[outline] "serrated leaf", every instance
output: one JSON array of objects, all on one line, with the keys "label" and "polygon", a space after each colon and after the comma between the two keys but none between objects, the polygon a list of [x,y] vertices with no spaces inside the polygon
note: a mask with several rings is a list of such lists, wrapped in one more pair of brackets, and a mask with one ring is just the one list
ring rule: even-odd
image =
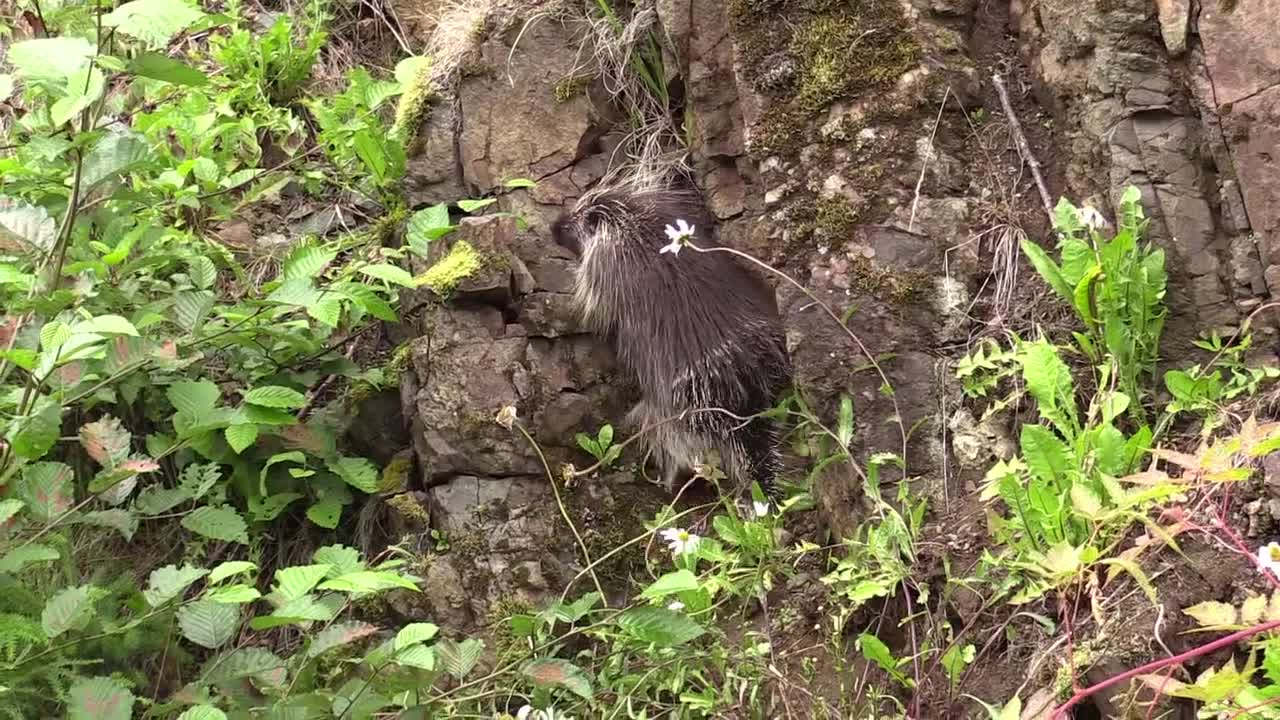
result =
[{"label": "serrated leaf", "polygon": [[216,584],[230,577],[250,572],[258,568],[257,564],[247,561],[228,561],[220,564],[209,572],[208,581],[209,584]]},{"label": "serrated leaf", "polygon": [[256,441],[258,436],[259,430],[257,424],[247,423],[242,423],[229,426],[225,431],[225,437],[229,445],[236,454],[240,454],[247,448],[253,445]]},{"label": "serrated leaf", "polygon": [[33,205],[15,198],[0,196],[0,242],[8,238],[9,242],[0,244],[17,244],[21,246],[29,246],[43,252],[48,252],[55,246],[57,235],[57,223],[45,208]]},{"label": "serrated leaf", "polygon": [[195,333],[203,323],[214,306],[216,299],[214,293],[208,290],[193,290],[176,293],[174,304],[175,319],[181,328],[189,332]]},{"label": "serrated leaf", "polygon": [[153,570],[149,577],[148,587],[143,594],[149,606],[155,608],[181,595],[188,587],[208,574],[206,569],[194,567],[188,563],[181,566],[169,565]]},{"label": "serrated leaf", "polygon": [[231,604],[242,604],[254,601],[261,597],[261,593],[255,588],[244,584],[236,584],[212,589],[206,592],[203,598],[216,602]]},{"label": "serrated leaf", "polygon": [[288,601],[294,600],[308,594],[328,573],[331,567],[322,563],[304,566],[296,566],[278,570],[275,575],[275,591],[283,600]]},{"label": "serrated leaf", "polygon": [[200,683],[206,685],[223,685],[239,679],[265,674],[284,668],[286,662],[265,648],[257,647],[235,649],[220,657],[212,659],[206,668]]},{"label": "serrated leaf", "polygon": [[113,27],[123,34],[143,41],[153,48],[165,47],[173,37],[203,17],[204,13],[199,8],[181,0],[132,0],[121,5],[100,19],[105,27]]},{"label": "serrated leaf", "polygon": [[320,302],[322,296],[310,278],[286,279],[268,295],[267,301],[287,305],[308,306]]},{"label": "serrated leaf", "polygon": [[328,651],[351,643],[378,632],[377,626],[363,622],[346,622],[344,623],[337,623],[316,634],[307,649],[305,655],[309,659],[317,657]]},{"label": "serrated leaf", "polygon": [[57,560],[61,557],[58,551],[51,547],[37,543],[16,547],[0,557],[0,573],[11,574],[19,573],[29,565]]},{"label": "serrated leaf", "polygon": [[60,434],[62,408],[55,403],[46,403],[40,411],[24,418],[17,418],[14,422],[22,428],[12,437],[12,449],[18,456],[30,460],[38,460],[43,457],[52,449]]},{"label": "serrated leaf", "polygon": [[81,678],[72,684],[69,694],[68,715],[69,720],[128,720],[132,719],[135,696],[116,679],[105,677]]},{"label": "serrated leaf", "polygon": [[638,607],[627,611],[616,617],[614,622],[633,638],[642,642],[655,644],[660,647],[675,647],[690,642],[705,633],[705,629],[686,615],[675,612],[664,607]]},{"label": "serrated leaf", "polygon": [[78,517],[76,522],[116,530],[126,541],[130,541],[137,530],[139,522],[138,515],[125,509],[113,508],[88,512]]},{"label": "serrated leaf", "polygon": [[418,211],[411,216],[407,226],[406,239],[411,251],[422,257],[426,257],[429,251],[429,246],[431,242],[452,232],[456,226],[450,224],[448,208],[446,204],[441,203]]},{"label": "serrated leaf", "polygon": [[166,391],[166,395],[170,402],[177,411],[185,413],[194,418],[200,418],[212,412],[220,398],[220,391],[214,383],[204,380],[199,381],[182,381],[171,384]]},{"label": "serrated leaf", "polygon": [[56,462],[38,462],[23,467],[20,479],[17,485],[16,497],[26,503],[27,511],[34,519],[44,522],[49,522],[62,515],[70,509],[74,501],[73,472],[69,466]]},{"label": "serrated leaf", "polygon": [[217,279],[217,268],[211,259],[203,255],[197,255],[188,259],[188,275],[197,288],[204,290],[209,290]]},{"label": "serrated leaf", "polygon": [[6,60],[14,67],[14,76],[29,82],[48,84],[65,90],[69,77],[88,65],[90,58],[96,54],[96,47],[83,36],[65,36],[33,39],[14,43],[9,47]]},{"label": "serrated leaf", "polygon": [[319,589],[332,590],[354,594],[365,594],[395,588],[402,588],[416,591],[419,589],[415,583],[395,573],[380,571],[357,571],[328,580],[319,585]]},{"label": "serrated leaf", "polygon": [[80,428],[79,435],[80,441],[89,457],[99,464],[109,468],[117,465],[127,459],[130,450],[131,434],[124,428],[119,419],[106,415],[98,420],[84,425]]},{"label": "serrated leaf", "polygon": [[283,280],[307,279],[316,277],[336,256],[336,252],[330,249],[313,246],[302,246],[295,249],[283,265],[281,276]]},{"label": "serrated leaf", "polygon": [[435,644],[436,653],[441,659],[444,670],[458,680],[462,680],[473,671],[480,659],[484,646],[483,641],[475,638],[468,638],[460,643],[446,638]]},{"label": "serrated leaf", "polygon": [[544,658],[530,662],[522,668],[522,673],[540,687],[563,687],[587,700],[591,700],[593,696],[591,685],[588,677],[584,671],[568,661],[556,658]]},{"label": "serrated leaf", "polygon": [[181,525],[189,531],[212,539],[248,545],[247,525],[241,516],[229,504],[220,506],[204,506],[182,517]]},{"label": "serrated leaf", "polygon": [[369,460],[359,457],[342,457],[328,464],[329,469],[341,478],[348,484],[368,494],[376,493],[379,486],[379,481],[377,469]]},{"label": "serrated leaf", "polygon": [[255,630],[264,630],[282,626],[310,622],[328,622],[334,618],[342,607],[332,605],[323,600],[310,595],[306,595],[287,602],[270,615],[255,617],[250,624],[251,628]]},{"label": "serrated leaf", "polygon": [[1212,628],[1217,628],[1229,626],[1234,626],[1238,624],[1238,615],[1235,607],[1227,603],[1212,601],[1205,601],[1184,609],[1183,612],[1195,619],[1201,627]]},{"label": "serrated leaf", "polygon": [[5,499],[0,502],[0,526],[2,526],[18,513],[25,505],[24,501],[17,499]]},{"label": "serrated leaf", "polygon": [[437,635],[439,628],[432,623],[409,623],[398,631],[394,639],[393,648],[396,652],[415,644],[426,642]]},{"label": "serrated leaf", "polygon": [[422,645],[414,645],[396,653],[393,661],[400,665],[430,671],[435,670],[435,652],[433,647]]},{"label": "serrated leaf", "polygon": [[135,75],[172,84],[194,87],[204,86],[209,82],[205,73],[166,56],[155,52],[141,52],[129,62],[129,71]]},{"label": "serrated leaf", "polygon": [[398,285],[411,288],[416,286],[412,275],[400,267],[387,263],[361,266],[359,272],[374,278],[383,280]]},{"label": "serrated leaf", "polygon": [[82,190],[87,193],[101,183],[118,177],[151,157],[150,146],[143,136],[126,128],[117,128],[113,126],[86,154],[82,166]]},{"label": "serrated leaf", "polygon": [[692,572],[686,569],[681,569],[664,575],[643,591],[639,597],[646,599],[655,599],[664,597],[671,594],[688,591],[697,590],[699,586],[697,578]]},{"label": "serrated leaf", "polygon": [[90,620],[93,610],[91,599],[92,586],[87,585],[68,587],[54,594],[47,602],[42,612],[42,626],[47,637],[51,639],[71,630],[80,629]]},{"label": "serrated leaf", "polygon": [[240,625],[240,611],[239,606],[203,599],[186,605],[179,609],[177,616],[178,625],[184,637],[194,643],[208,649],[216,649],[224,645],[232,639]]},{"label": "serrated leaf", "polygon": [[198,705],[188,709],[178,716],[177,720],[227,720],[227,716],[219,709],[210,705]]},{"label": "serrated leaf", "polygon": [[306,515],[309,520],[319,527],[332,530],[336,528],[341,517],[343,506],[341,502],[334,498],[326,498],[311,505],[306,511]]},{"label": "serrated leaf", "polygon": [[314,303],[306,307],[307,315],[327,326],[333,328],[338,326],[341,317],[342,305],[341,299],[337,294],[329,293],[324,295]]},{"label": "serrated leaf", "polygon": [[286,408],[291,409],[304,407],[307,401],[303,394],[291,388],[280,386],[264,386],[251,389],[244,397],[245,402],[271,408]]},{"label": "serrated leaf", "polygon": [[278,493],[259,499],[250,498],[250,510],[255,520],[264,522],[273,520],[291,504],[304,496],[299,493]]},{"label": "serrated leaf", "polygon": [[134,509],[144,516],[160,515],[169,511],[186,501],[191,499],[187,491],[181,488],[166,488],[156,485],[152,485],[143,489],[134,501],[133,505]]},{"label": "serrated leaf", "polygon": [[332,568],[328,576],[335,577],[365,569],[365,565],[361,560],[359,552],[353,548],[341,545],[330,545],[319,548],[313,555],[313,562],[317,564],[327,564]]}]

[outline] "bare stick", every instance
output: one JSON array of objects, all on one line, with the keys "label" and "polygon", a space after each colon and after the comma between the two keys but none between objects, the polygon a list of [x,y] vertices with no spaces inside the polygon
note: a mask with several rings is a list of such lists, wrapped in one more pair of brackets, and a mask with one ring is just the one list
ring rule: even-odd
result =
[{"label": "bare stick", "polygon": [[1007,90],[1001,77],[998,73],[992,73],[993,84],[998,94],[1004,112],[1018,148],[1020,156],[1029,167],[1040,195],[1047,218],[1052,223],[1054,218],[1052,202],[1040,169],[1041,165],[1032,152],[1018,119],[1010,102]]}]

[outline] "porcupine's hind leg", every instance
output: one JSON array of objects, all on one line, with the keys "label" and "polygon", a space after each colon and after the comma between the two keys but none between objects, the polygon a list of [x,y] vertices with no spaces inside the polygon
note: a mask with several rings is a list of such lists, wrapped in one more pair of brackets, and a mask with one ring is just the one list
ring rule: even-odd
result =
[{"label": "porcupine's hind leg", "polygon": [[749,493],[749,486],[752,481],[759,483],[762,491],[776,509],[783,499],[781,490],[776,481],[781,468],[780,437],[778,423],[771,418],[756,417],[745,426],[733,432],[737,459],[736,468],[739,483],[746,484]]},{"label": "porcupine's hind leg", "polygon": [[645,433],[639,442],[646,450],[645,459],[652,455],[659,473],[658,483],[670,493],[674,493],[679,483],[693,475],[696,460],[693,456],[688,433],[683,429],[681,420],[672,420],[669,416],[659,412],[646,402],[641,400],[625,417],[624,424],[629,433]]}]

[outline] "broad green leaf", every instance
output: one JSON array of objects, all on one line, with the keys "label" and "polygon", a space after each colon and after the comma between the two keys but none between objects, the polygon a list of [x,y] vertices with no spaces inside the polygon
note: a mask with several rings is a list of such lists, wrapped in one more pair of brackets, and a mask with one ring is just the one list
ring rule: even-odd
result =
[{"label": "broad green leaf", "polygon": [[287,305],[308,306],[320,302],[322,295],[310,278],[294,278],[285,280],[268,295],[267,301]]},{"label": "broad green leaf", "polygon": [[1022,426],[1020,442],[1024,460],[1035,476],[1046,482],[1056,485],[1066,478],[1069,470],[1073,466],[1068,448],[1053,432],[1044,426],[1027,424]]},{"label": "broad green leaf", "polygon": [[24,501],[17,499],[0,500],[0,526],[2,526],[18,513],[25,505]]},{"label": "broad green leaf", "polygon": [[318,548],[313,557],[313,562],[317,564],[328,564],[331,568],[329,577],[335,577],[365,569],[365,565],[361,560],[359,552],[353,548],[341,545],[331,545]]},{"label": "broad green leaf", "polygon": [[275,575],[275,592],[283,599],[287,601],[294,600],[307,594],[325,577],[330,570],[330,566],[323,564],[296,566],[278,570]]},{"label": "broad green leaf", "polygon": [[566,660],[555,658],[541,658],[524,665],[521,672],[539,687],[564,687],[586,700],[592,700],[593,693],[588,675],[575,665]]},{"label": "broad green leaf", "polygon": [[257,424],[247,423],[242,423],[229,426],[224,432],[228,444],[236,454],[240,454],[247,448],[253,445],[257,439],[259,431]]},{"label": "broad green leaf", "polygon": [[[284,604],[270,615],[255,617],[249,624],[255,630],[264,630],[276,627],[311,622],[330,622],[341,609],[341,605],[328,602],[326,598],[317,598],[311,595],[305,595]],[[340,600],[340,596],[330,596]]]},{"label": "broad green leaf", "polygon": [[485,199],[470,199],[457,201],[458,208],[467,213],[473,213],[478,210],[497,202],[497,198],[487,198]]},{"label": "broad green leaf", "polygon": [[88,65],[90,58],[96,54],[96,47],[83,36],[63,36],[27,40],[11,44],[7,54],[7,59],[14,69],[14,75],[23,80],[65,90],[70,77]]},{"label": "broad green leaf", "polygon": [[143,593],[148,605],[155,608],[181,595],[190,585],[209,574],[207,570],[195,567],[189,564],[185,564],[180,568],[175,565],[168,565],[153,571],[150,575],[147,589]]},{"label": "broad green leaf", "polygon": [[355,133],[351,140],[356,154],[373,177],[376,182],[380,184],[387,179],[388,159],[382,145],[366,130],[362,130]]},{"label": "broad green leaf", "polygon": [[401,59],[394,69],[394,77],[401,86],[408,86],[414,84],[416,80],[430,70],[433,61],[429,56],[415,55]]},{"label": "broad green leaf", "polygon": [[260,499],[251,498],[249,504],[251,513],[256,521],[270,521],[278,517],[280,513],[295,501],[304,497],[301,493],[276,493]]},{"label": "broad green leaf", "polygon": [[174,308],[177,323],[184,330],[194,333],[202,326],[209,313],[213,309],[216,299],[214,293],[208,290],[192,290],[178,293],[175,297]]},{"label": "broad green leaf", "polygon": [[435,624],[418,622],[406,625],[400,629],[394,639],[393,648],[397,653],[407,647],[430,640],[438,634],[439,629]]},{"label": "broad green leaf", "polygon": [[379,571],[358,571],[340,576],[326,581],[319,586],[320,589],[332,590],[360,595],[395,588],[403,588],[415,591],[419,589],[414,582],[395,573]]},{"label": "broad green leaf", "polygon": [[353,622],[336,623],[316,634],[307,649],[305,655],[308,659],[316,657],[330,650],[343,646],[374,634],[378,631],[377,626],[364,622]]},{"label": "broad green leaf", "polygon": [[74,119],[100,99],[106,87],[106,78],[98,67],[87,66],[68,77],[66,88],[68,93],[54,101],[49,107],[50,119],[55,126],[61,126]]},{"label": "broad green leaf", "polygon": [[177,614],[178,625],[184,637],[194,643],[208,649],[216,649],[224,645],[233,638],[240,624],[240,608],[235,605],[204,599],[182,606]]},{"label": "broad green leaf", "polygon": [[1223,629],[1237,625],[1239,620],[1236,608],[1230,604],[1214,601],[1205,601],[1184,609],[1183,612],[1195,619],[1200,626],[1204,628]]},{"label": "broad green leaf", "polygon": [[190,495],[184,488],[167,488],[157,485],[152,485],[143,489],[136,498],[133,505],[134,509],[145,516],[153,516],[163,514],[191,499]]},{"label": "broad green leaf", "polygon": [[216,602],[231,604],[242,604],[254,601],[261,597],[261,593],[255,588],[244,584],[237,584],[215,588],[206,592],[203,598]]},{"label": "broad green leaf", "polygon": [[178,716],[177,720],[227,720],[227,716],[219,709],[211,705],[198,705],[188,709]]},{"label": "broad green leaf", "polygon": [[328,464],[329,469],[350,485],[368,494],[376,493],[379,486],[378,470],[368,459],[357,457],[342,457]]},{"label": "broad green leaf", "polygon": [[676,571],[670,572],[661,577],[641,593],[640,597],[647,599],[657,599],[676,593],[699,589],[697,577],[690,571],[686,569],[681,569]]},{"label": "broad green leaf", "polygon": [[1043,249],[1032,240],[1028,238],[1021,240],[1021,248],[1039,274],[1060,297],[1068,303],[1072,302],[1073,296],[1072,288],[1065,281],[1058,267]]},{"label": "broad green leaf", "polygon": [[368,276],[405,287],[417,287],[411,274],[398,266],[388,263],[361,266],[358,271]]},{"label": "broad green leaf", "polygon": [[306,397],[301,393],[291,388],[280,386],[262,386],[250,390],[244,397],[245,402],[272,408],[302,408],[306,403]]},{"label": "broad green leaf", "polygon": [[209,585],[216,584],[230,577],[254,571],[259,567],[255,564],[247,561],[228,561],[222,563],[217,566],[209,573],[208,580]]},{"label": "broad green leaf", "polygon": [[283,660],[265,648],[257,647],[248,647],[231,651],[220,657],[212,659],[206,667],[205,673],[201,680],[201,685],[224,685],[240,679],[263,675],[284,668],[286,664]]},{"label": "broad green leaf", "polygon": [[293,251],[284,265],[282,271],[283,280],[308,279],[318,276],[327,265],[335,259],[337,253],[333,250],[314,246],[301,246]]},{"label": "broad green leaf", "polygon": [[43,610],[41,620],[46,636],[52,639],[66,632],[83,628],[89,621],[93,613],[91,597],[93,588],[87,585],[66,588],[54,594],[47,602]]},{"label": "broad green leaf", "polygon": [[203,255],[196,255],[188,260],[188,274],[192,282],[201,290],[210,290],[217,278],[217,268],[211,259]]},{"label": "broad green leaf", "polygon": [[112,127],[85,155],[82,171],[82,190],[87,193],[101,183],[118,177],[151,157],[150,146],[143,136],[130,130]]},{"label": "broad green leaf", "polygon": [[411,216],[407,226],[406,236],[407,244],[412,252],[421,257],[427,257],[430,243],[435,240],[446,235],[454,230],[456,226],[451,224],[447,205],[442,203],[417,211]]},{"label": "broad green leaf", "polygon": [[443,669],[459,681],[469,675],[479,662],[484,646],[483,641],[475,638],[471,638],[458,642],[445,638],[435,644],[436,653],[440,658]]},{"label": "broad green leaf", "polygon": [[41,410],[30,416],[15,418],[14,423],[20,428],[12,438],[12,451],[20,457],[30,460],[38,460],[43,457],[52,449],[60,434],[62,409],[57,403],[45,402]]},{"label": "broad green leaf", "polygon": [[307,518],[317,526],[331,530],[336,528],[341,517],[344,505],[337,499],[329,497],[312,504],[306,511]]},{"label": "broad green leaf", "polygon": [[54,548],[38,543],[33,543],[14,548],[0,557],[0,573],[9,574],[17,574],[29,565],[54,561],[60,559],[60,553]]},{"label": "broad green leaf", "polygon": [[77,328],[81,331],[87,331],[102,334],[115,334],[133,336],[139,336],[138,330],[125,318],[119,315],[107,314],[94,317],[86,322],[83,328]]},{"label": "broad green leaf", "polygon": [[130,541],[137,530],[139,523],[137,514],[121,508],[102,509],[85,513],[75,518],[75,522],[116,530],[126,541]]},{"label": "broad green leaf", "polygon": [[116,28],[121,33],[143,41],[152,49],[166,46],[173,37],[202,18],[204,14],[198,7],[183,0],[132,0],[121,5],[101,18],[103,26]]},{"label": "broad green leaf", "polygon": [[117,680],[107,677],[79,678],[71,685],[67,710],[69,720],[129,720],[133,717],[134,695]]},{"label": "broad green leaf", "polygon": [[0,240],[8,239],[10,244],[32,247],[43,252],[49,252],[54,247],[57,237],[57,223],[45,208],[29,204],[22,200],[0,195]]},{"label": "broad green leaf", "polygon": [[876,636],[868,633],[863,633],[858,636],[857,644],[862,655],[866,660],[873,662],[896,679],[902,681],[907,680],[898,668],[897,663],[889,647]]},{"label": "broad green leaf", "polygon": [[220,392],[217,385],[207,380],[199,381],[181,381],[174,383],[167,388],[166,395],[170,402],[177,411],[185,413],[197,420],[211,414],[220,399]]},{"label": "broad green leaf", "polygon": [[136,75],[177,85],[196,87],[207,85],[208,79],[205,73],[159,53],[151,52],[141,52],[129,62],[129,71]]},{"label": "broad green leaf", "polygon": [[229,505],[200,507],[182,518],[181,525],[188,530],[211,539],[248,545],[247,525],[241,516]]},{"label": "broad green leaf", "polygon": [[705,633],[705,629],[686,615],[678,613],[664,607],[638,607],[626,611],[615,618],[614,622],[629,635],[638,641],[655,644],[660,647],[674,647],[686,644]]},{"label": "broad green leaf", "polygon": [[1044,338],[1020,344],[1017,357],[1028,391],[1037,402],[1040,415],[1050,421],[1065,438],[1075,438],[1079,426],[1074,396],[1074,385],[1069,369],[1059,356],[1056,348]]},{"label": "broad green leaf", "polygon": [[331,328],[337,327],[340,322],[342,306],[341,298],[332,292],[324,295],[314,303],[305,307],[308,315],[323,324]]},{"label": "broad green leaf", "polygon": [[394,660],[399,665],[430,671],[435,669],[435,651],[433,647],[422,645],[413,645],[396,653]]},{"label": "broad green leaf", "polygon": [[74,500],[74,474],[71,468],[63,463],[53,462],[38,462],[23,467],[20,479],[17,485],[16,497],[26,503],[28,513],[35,519],[42,522],[50,522],[70,510]]}]

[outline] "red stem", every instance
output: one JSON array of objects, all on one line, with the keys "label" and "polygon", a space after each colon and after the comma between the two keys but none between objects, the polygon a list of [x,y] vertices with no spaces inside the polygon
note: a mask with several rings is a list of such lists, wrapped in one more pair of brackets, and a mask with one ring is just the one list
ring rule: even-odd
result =
[{"label": "red stem", "polygon": [[1209,643],[1194,648],[1178,655],[1151,662],[1112,677],[1077,692],[1065,703],[1057,707],[1051,715],[1051,720],[1057,720],[1064,717],[1067,711],[1088,697],[1098,692],[1131,679],[1136,676],[1148,673],[1210,653],[1262,632],[1280,628],[1280,620],[1273,620],[1231,634]]}]

